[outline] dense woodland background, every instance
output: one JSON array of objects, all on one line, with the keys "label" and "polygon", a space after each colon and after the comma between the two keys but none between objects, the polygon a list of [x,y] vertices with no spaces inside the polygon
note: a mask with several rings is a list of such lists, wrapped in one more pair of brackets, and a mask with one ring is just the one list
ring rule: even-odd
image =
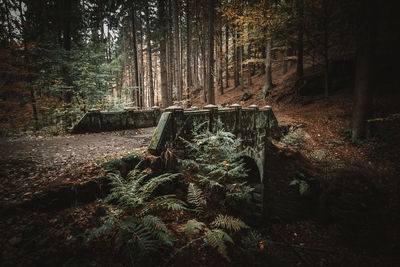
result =
[{"label": "dense woodland background", "polygon": [[[364,132],[362,124],[371,111],[372,83],[382,69],[390,70],[389,49],[396,39],[395,16],[389,6],[370,1],[310,1],[304,0],[282,1],[196,1],[184,0],[134,1],[24,1],[4,0],[1,6],[1,92],[2,122],[8,122],[11,114],[17,113],[6,126],[10,128],[33,125],[36,130],[49,126],[69,127],[84,112],[92,108],[99,108],[103,110],[120,110],[126,107],[148,108],[157,105],[163,107],[177,104],[189,107],[198,95],[202,96],[197,103],[216,103],[215,96],[222,95],[230,87],[245,89],[251,87],[255,75],[265,75],[263,88],[256,93],[267,97],[274,86],[274,77],[285,75],[292,64],[296,66],[295,94],[299,94],[308,81],[305,76],[304,68],[311,64],[313,73],[321,73],[321,85],[325,97],[329,97],[335,89],[337,76],[351,76],[355,81],[355,97],[353,124],[355,138]],[[272,71],[272,64],[281,66]]]},{"label": "dense woodland background", "polygon": [[[6,266],[146,266],[154,265],[197,266],[324,266],[398,266],[400,242],[400,107],[400,86],[398,76],[400,28],[397,8],[389,1],[365,0],[130,0],[1,0],[0,5],[0,159],[0,262]],[[244,182],[259,177],[256,166],[239,152],[240,140],[221,129],[217,133],[197,132],[193,140],[187,140],[187,151],[168,150],[161,158],[150,155],[145,151],[155,128],[76,135],[69,134],[72,126],[89,110],[116,111],[177,105],[187,108],[209,104],[228,106],[237,103],[247,108],[250,104],[271,105],[279,123],[278,132],[268,137],[268,180],[265,184],[264,199],[268,212],[261,222],[242,213],[247,210],[229,197],[247,198],[254,185]],[[158,186],[171,183],[175,185],[166,187],[173,196],[161,194]]]}]

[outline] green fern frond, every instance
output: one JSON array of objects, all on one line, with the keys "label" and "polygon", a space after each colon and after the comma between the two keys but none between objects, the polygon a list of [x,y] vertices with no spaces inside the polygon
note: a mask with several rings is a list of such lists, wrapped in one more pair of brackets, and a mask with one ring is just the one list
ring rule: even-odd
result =
[{"label": "green fern frond", "polygon": [[159,218],[154,216],[148,215],[141,219],[142,224],[152,230],[155,237],[163,243],[169,246],[172,246],[172,240],[167,233],[167,228],[163,221]]},{"label": "green fern frond", "polygon": [[118,219],[118,215],[119,215],[124,211],[122,210],[118,209],[113,212],[107,212],[107,215],[102,218],[104,222],[104,224],[95,230],[90,232],[88,236],[95,237],[96,237],[108,234],[118,226],[119,226],[120,220]]},{"label": "green fern frond", "polygon": [[234,244],[233,240],[232,239],[227,233],[222,230],[218,229],[214,229],[210,231],[209,231],[205,234],[205,238],[208,244],[212,247],[217,249],[218,253],[228,260],[230,263],[230,259],[227,254],[226,247],[227,249],[226,242],[228,242]]},{"label": "green fern frond", "polygon": [[156,197],[151,200],[144,205],[140,213],[139,212],[139,216],[143,216],[147,214],[152,211],[157,210],[163,209],[175,211],[180,211],[187,210],[187,204],[183,201],[176,198],[175,199],[175,195],[165,195],[157,197]]},{"label": "green fern frond", "polygon": [[138,222],[135,218],[130,217],[125,220],[121,222],[121,227],[116,236],[116,243],[118,251],[125,257],[130,260],[131,264],[133,265],[140,260],[149,253],[153,251],[157,251],[159,248],[159,241],[155,239],[152,232],[149,228]]},{"label": "green fern frond", "polygon": [[188,234],[189,235],[195,235],[199,233],[204,230],[205,224],[201,222],[199,222],[195,219],[192,219],[187,222],[183,228],[184,232]]},{"label": "green fern frond", "polygon": [[167,173],[160,175],[151,179],[145,184],[140,188],[140,189],[142,196],[142,197],[146,198],[150,197],[153,192],[162,185],[164,184],[172,181],[180,176],[180,174],[178,173],[176,174]]},{"label": "green fern frond", "polygon": [[247,200],[251,198],[251,194],[254,190],[254,187],[253,187],[249,185],[245,182],[242,183],[230,184],[229,183],[226,187],[227,191],[226,192],[226,198],[228,201],[232,201],[232,203],[235,203],[235,201]]},{"label": "green fern frond", "polygon": [[229,230],[238,231],[242,229],[246,229],[249,228],[244,222],[237,218],[231,217],[233,216],[222,215],[218,215],[215,220],[211,223],[211,226],[225,229]]},{"label": "green fern frond", "polygon": [[188,192],[187,199],[188,203],[189,203],[195,206],[195,212],[198,214],[200,214],[204,212],[204,207],[206,204],[206,200],[201,189],[196,186],[195,184],[191,183],[189,183],[188,188]]}]

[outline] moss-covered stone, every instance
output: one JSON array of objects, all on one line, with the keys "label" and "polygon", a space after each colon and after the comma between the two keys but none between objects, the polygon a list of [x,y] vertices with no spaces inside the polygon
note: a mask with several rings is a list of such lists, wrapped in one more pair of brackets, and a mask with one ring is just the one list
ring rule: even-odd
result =
[{"label": "moss-covered stone", "polygon": [[101,164],[101,166],[105,171],[109,171],[118,170],[119,168],[122,164],[122,160],[119,158],[113,158],[108,161]]},{"label": "moss-covered stone", "polygon": [[134,151],[120,158],[115,158],[111,159],[107,162],[102,163],[101,166],[104,170],[109,172],[114,171],[119,171],[122,177],[126,177],[126,176],[130,171],[134,169],[137,164],[141,161],[143,157],[139,151]]}]

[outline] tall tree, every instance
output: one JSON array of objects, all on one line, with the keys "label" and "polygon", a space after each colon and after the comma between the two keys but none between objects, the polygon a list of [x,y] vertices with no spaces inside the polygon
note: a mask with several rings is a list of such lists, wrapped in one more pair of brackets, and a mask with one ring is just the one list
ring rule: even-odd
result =
[{"label": "tall tree", "polygon": [[148,73],[148,79],[150,104],[151,107],[154,106],[154,95],[153,74],[152,58],[151,37],[150,16],[148,1],[144,1],[145,3],[145,9],[146,29],[146,42]]},{"label": "tall tree", "polygon": [[158,24],[160,31],[160,59],[161,87],[161,91],[162,107],[168,107],[171,103],[169,102],[168,93],[167,67],[167,55],[166,42],[167,36],[166,19],[165,0],[158,0]]},{"label": "tall tree", "polygon": [[208,66],[208,88],[207,99],[209,104],[215,104],[214,80],[214,75],[213,77],[214,71],[214,21],[215,9],[214,11],[215,5],[215,0],[209,0],[208,2],[209,8],[209,15],[208,36],[208,50],[209,54],[208,55],[209,59]]},{"label": "tall tree", "polygon": [[225,30],[225,76],[225,87],[228,88],[229,86],[229,28],[228,23],[226,23]]},{"label": "tall tree", "polygon": [[173,32],[174,54],[174,64],[176,67],[175,79],[175,83],[177,91],[177,99],[179,102],[182,101],[182,80],[181,59],[180,34],[180,30],[179,26],[180,16],[178,0],[172,0],[172,12],[173,28]]},{"label": "tall tree", "polygon": [[136,106],[140,106],[139,99],[139,86],[140,88],[139,81],[139,72],[137,48],[136,28],[136,24],[135,22],[136,18],[135,9],[134,3],[132,2],[130,11],[131,17],[132,42],[132,49],[133,63],[134,77],[134,81],[132,95],[132,102],[134,102]]},{"label": "tall tree", "polygon": [[[304,22],[304,17],[303,19],[304,13],[304,0],[296,0],[297,9],[298,15],[298,31],[297,52],[297,63],[296,72],[298,79],[302,79],[304,75],[303,58],[303,42]],[[287,71],[287,63],[283,65],[285,65],[284,72],[285,74]],[[287,48],[286,51],[288,51]]]},{"label": "tall tree", "polygon": [[373,66],[374,55],[377,23],[378,5],[376,0],[367,0],[363,2],[362,12],[361,31],[356,66],[353,112],[352,117],[352,139],[355,141],[366,136],[366,120],[367,120],[371,113],[372,104]]},{"label": "tall tree", "polygon": [[191,63],[192,53],[191,46],[192,42],[191,29],[192,29],[191,24],[192,17],[191,8],[191,0],[186,0],[186,33],[187,37],[186,48],[186,77],[187,95],[188,99],[190,95],[190,89],[193,85],[192,80],[192,72]]},{"label": "tall tree", "polygon": [[272,47],[272,38],[269,36],[266,37],[265,54],[265,79],[263,91],[264,96],[266,96],[272,88],[272,53],[271,55]]}]

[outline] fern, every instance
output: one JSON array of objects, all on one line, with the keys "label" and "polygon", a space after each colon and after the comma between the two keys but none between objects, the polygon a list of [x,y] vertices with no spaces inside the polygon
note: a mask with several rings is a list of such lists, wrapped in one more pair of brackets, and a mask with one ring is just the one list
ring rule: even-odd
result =
[{"label": "fern", "polygon": [[96,237],[108,234],[118,226],[119,226],[120,220],[118,219],[118,215],[119,215],[124,211],[119,209],[118,209],[113,212],[107,211],[107,215],[102,218],[104,222],[104,224],[95,230],[90,232],[89,231],[89,236],[92,237]]},{"label": "fern", "polygon": [[215,220],[211,223],[211,226],[225,229],[230,230],[232,230],[236,232],[242,229],[247,229],[249,228],[244,222],[237,218],[231,217],[233,216],[222,215],[218,215]]},{"label": "fern", "polygon": [[[201,185],[203,185],[208,189],[224,192],[226,197],[222,200],[227,204],[234,205],[251,197],[251,187],[246,183],[247,171],[244,163],[241,158],[244,152],[238,152],[241,142],[235,135],[222,129],[221,123],[218,123],[217,129],[214,133],[207,130],[199,132],[193,131],[193,141],[184,141],[190,153],[188,159],[183,160],[187,166],[196,166],[197,176]],[[199,205],[194,206],[199,207]]]},{"label": "fern", "polygon": [[122,209],[132,209],[142,216],[146,215],[149,212],[156,209],[181,210],[186,209],[186,203],[178,199],[176,199],[174,195],[170,195],[154,196],[157,190],[163,185],[172,182],[181,175],[177,174],[166,173],[150,179],[149,173],[141,174],[137,174],[129,180],[124,180],[119,174],[111,173],[108,175],[111,180],[111,184],[113,187],[110,194],[106,199],[107,201],[116,200]]},{"label": "fern", "polygon": [[206,204],[206,200],[201,189],[196,186],[195,184],[189,182],[187,199],[188,203],[189,203],[195,206],[195,210],[196,214],[200,214],[204,212],[204,207]]},{"label": "fern", "polygon": [[183,228],[184,232],[191,236],[195,235],[199,233],[204,230],[205,224],[201,222],[199,222],[195,219],[192,219],[187,222]]},{"label": "fern", "polygon": [[174,211],[180,211],[188,209],[186,203],[181,200],[175,198],[175,195],[164,195],[162,196],[156,197],[154,198],[150,201],[146,203],[142,209],[138,214],[141,216],[148,214],[149,212],[162,209]]},{"label": "fern", "polygon": [[172,239],[168,236],[167,232],[167,228],[163,221],[157,217],[149,215],[147,215],[141,219],[141,223],[145,226],[153,231],[153,235],[160,241],[165,244],[169,246],[172,246]]},{"label": "fern", "polygon": [[155,238],[151,229],[140,223],[139,223],[137,219],[129,217],[121,222],[120,228],[116,236],[116,243],[118,251],[134,265],[137,261],[142,260],[147,254],[153,251],[156,251],[160,249],[159,244],[160,242]]},{"label": "fern", "polygon": [[205,239],[210,246],[217,249],[218,253],[221,255],[230,262],[230,259],[227,254],[226,247],[227,249],[226,242],[228,242],[234,244],[233,240],[232,239],[227,233],[220,229],[214,229],[205,233]]}]

